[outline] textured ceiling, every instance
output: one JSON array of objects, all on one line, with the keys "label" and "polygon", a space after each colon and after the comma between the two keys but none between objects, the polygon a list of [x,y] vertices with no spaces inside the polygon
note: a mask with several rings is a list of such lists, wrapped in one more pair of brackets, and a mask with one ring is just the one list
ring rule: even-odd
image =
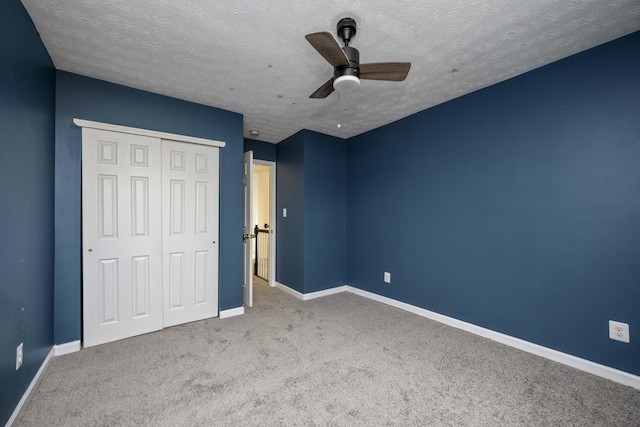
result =
[{"label": "textured ceiling", "polygon": [[[276,143],[303,128],[343,138],[351,137],[462,95],[509,78],[640,29],[640,0],[384,0],[321,1],[283,0],[22,0],[58,69],[244,114],[245,138],[253,128],[261,132],[255,139]],[[358,90],[338,96],[337,91],[326,99],[308,99],[311,93],[332,76],[332,67],[305,41],[304,34],[328,30],[335,35],[336,21],[347,16],[355,18],[359,26],[351,45],[360,51],[361,62],[412,61],[412,68],[405,82],[364,81]]]}]

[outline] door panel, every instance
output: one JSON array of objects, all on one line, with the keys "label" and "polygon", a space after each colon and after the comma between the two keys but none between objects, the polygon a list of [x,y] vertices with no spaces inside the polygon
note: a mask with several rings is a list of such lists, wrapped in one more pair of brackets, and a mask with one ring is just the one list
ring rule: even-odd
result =
[{"label": "door panel", "polygon": [[99,280],[100,285],[99,294],[99,306],[100,312],[99,325],[105,325],[111,323],[118,322],[119,318],[118,307],[118,259],[104,259],[99,261],[100,267],[99,271],[100,275]]},{"label": "door panel", "polygon": [[150,293],[150,287],[149,278],[150,274],[149,267],[149,256],[139,256],[132,259],[132,275],[133,317],[136,318],[147,316],[150,314],[149,309],[150,303],[149,299]]},{"label": "door panel", "polygon": [[249,151],[244,154],[244,173],[243,177],[244,199],[244,216],[243,227],[244,259],[243,292],[243,304],[248,307],[252,307],[253,299],[252,277],[253,277],[252,267],[251,246],[253,243],[252,237],[254,232],[252,229],[253,207],[252,187],[253,165],[253,152]]},{"label": "door panel", "polygon": [[132,236],[137,237],[148,236],[149,220],[149,183],[147,177],[132,177],[131,184],[132,204]]},{"label": "door panel", "polygon": [[160,140],[155,138],[83,128],[82,208],[83,212],[83,314],[84,347],[87,347],[161,329],[162,325],[162,259],[161,244],[162,235],[161,222],[158,215],[150,215],[160,211],[160,189],[161,153]]},{"label": "door panel", "polygon": [[169,141],[162,141],[163,161],[162,177],[163,185],[163,211],[169,214],[164,216],[163,237],[164,283],[164,326],[168,326],[218,316],[218,234],[219,150],[214,147]]}]

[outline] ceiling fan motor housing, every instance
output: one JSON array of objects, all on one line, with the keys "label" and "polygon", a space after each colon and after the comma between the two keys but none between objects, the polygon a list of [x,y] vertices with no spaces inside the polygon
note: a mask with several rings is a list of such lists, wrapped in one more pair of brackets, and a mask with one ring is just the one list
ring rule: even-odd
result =
[{"label": "ceiling fan motor housing", "polygon": [[357,49],[347,46],[342,48],[349,60],[349,66],[339,66],[334,68],[334,75],[333,88],[339,91],[347,92],[358,88],[360,84],[359,75],[359,53]]},{"label": "ceiling fan motor housing", "polygon": [[345,52],[350,64],[349,66],[341,66],[335,67],[334,74],[334,78],[345,75],[352,75],[359,78],[359,51],[355,48],[346,46],[341,49]]}]

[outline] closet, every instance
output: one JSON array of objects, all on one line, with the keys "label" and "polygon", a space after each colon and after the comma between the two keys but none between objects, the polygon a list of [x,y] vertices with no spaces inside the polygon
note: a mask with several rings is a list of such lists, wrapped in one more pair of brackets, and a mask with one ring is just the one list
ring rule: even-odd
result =
[{"label": "closet", "polygon": [[219,149],[225,145],[221,142],[78,120],[74,120],[82,129],[83,345],[87,347],[158,330],[169,326],[218,316]]}]

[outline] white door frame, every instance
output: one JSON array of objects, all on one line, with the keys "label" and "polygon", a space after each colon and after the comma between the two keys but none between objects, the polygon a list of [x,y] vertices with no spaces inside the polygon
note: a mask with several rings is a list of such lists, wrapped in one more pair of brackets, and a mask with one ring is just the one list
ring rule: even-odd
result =
[{"label": "white door frame", "polygon": [[276,235],[277,237],[276,227],[276,162],[272,161],[260,160],[254,158],[253,163],[255,165],[261,165],[269,168],[269,198],[270,210],[269,214],[270,236],[269,278],[268,282],[270,287],[276,287]]}]

